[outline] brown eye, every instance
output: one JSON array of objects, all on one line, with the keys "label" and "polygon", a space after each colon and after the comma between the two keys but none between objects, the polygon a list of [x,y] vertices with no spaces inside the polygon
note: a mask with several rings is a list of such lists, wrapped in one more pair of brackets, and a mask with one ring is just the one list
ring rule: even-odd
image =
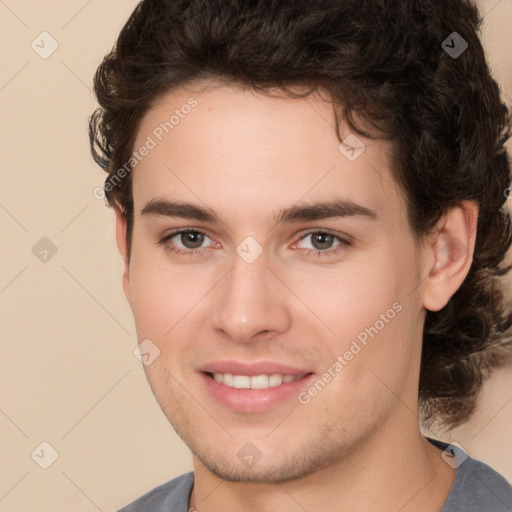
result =
[{"label": "brown eye", "polygon": [[[343,238],[336,234],[320,230],[312,231],[304,235],[300,240],[300,246],[307,254],[315,257],[319,257],[323,256],[327,257],[336,255],[342,251],[347,250],[353,243],[349,240]],[[309,243],[310,247],[305,246],[306,240],[310,239]]]},{"label": "brown eye", "polygon": [[[301,245],[307,250],[312,250],[324,252],[332,248],[335,241],[339,241],[339,245],[348,243],[338,236],[328,232],[320,231],[315,231],[308,233],[301,238]],[[305,240],[309,239],[310,248],[304,246]]]},{"label": "brown eye", "polygon": [[[208,235],[200,230],[192,229],[183,229],[169,234],[159,241],[160,245],[164,246],[165,250],[174,255],[185,256],[195,256],[204,255],[210,248],[207,246],[203,247],[204,239],[209,239]],[[219,245],[214,243],[214,246]]]},{"label": "brown eye", "polygon": [[196,231],[184,231],[179,233],[181,242],[183,246],[189,249],[195,249],[200,248],[204,240],[205,236],[203,233]]},{"label": "brown eye", "polygon": [[320,250],[330,249],[334,241],[334,236],[327,233],[318,232],[311,234],[312,238],[311,237],[313,248]]}]

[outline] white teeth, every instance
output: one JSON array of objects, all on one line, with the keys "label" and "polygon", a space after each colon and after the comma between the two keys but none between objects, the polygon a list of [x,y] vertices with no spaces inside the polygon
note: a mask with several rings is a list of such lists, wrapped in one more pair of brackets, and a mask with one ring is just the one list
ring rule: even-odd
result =
[{"label": "white teeth", "polygon": [[303,375],[287,375],[277,374],[252,376],[240,375],[235,375],[227,373],[214,373],[213,377],[216,382],[221,383],[227,386],[239,389],[264,389],[277,386],[294,381],[303,377]]},{"label": "white teeth", "polygon": [[283,376],[280,374],[273,374],[269,376],[269,387],[272,387],[280,385],[283,383]]},{"label": "white teeth", "polygon": [[264,389],[269,387],[269,377],[266,375],[258,375],[260,376],[255,376],[251,377],[250,387],[253,389]]},{"label": "white teeth", "polygon": [[234,376],[231,374],[228,373],[224,374],[218,374],[221,375],[222,381],[220,381],[231,387],[234,387]]},{"label": "white teeth", "polygon": [[251,378],[248,376],[239,375],[235,375],[234,378],[233,387],[234,387],[238,389],[245,388],[250,388],[251,386]]}]

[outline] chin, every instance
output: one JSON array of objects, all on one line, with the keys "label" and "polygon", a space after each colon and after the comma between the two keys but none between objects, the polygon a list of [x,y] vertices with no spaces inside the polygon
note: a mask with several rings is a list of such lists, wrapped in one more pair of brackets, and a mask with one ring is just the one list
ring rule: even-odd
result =
[{"label": "chin", "polygon": [[288,481],[302,478],[327,467],[332,463],[334,450],[324,446],[319,450],[312,446],[305,454],[303,449],[297,448],[297,453],[288,454],[281,450],[276,454],[266,454],[263,447],[261,452],[251,443],[247,443],[230,457],[227,450],[220,453],[214,453],[210,450],[194,446],[185,441],[194,454],[209,471],[220,479],[233,482],[275,483]]}]

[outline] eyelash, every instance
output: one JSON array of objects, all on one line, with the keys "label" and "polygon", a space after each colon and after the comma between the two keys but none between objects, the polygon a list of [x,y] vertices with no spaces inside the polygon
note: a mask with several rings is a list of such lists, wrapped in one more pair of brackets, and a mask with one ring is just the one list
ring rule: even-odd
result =
[{"label": "eyelash", "polygon": [[[167,235],[159,241],[159,245],[165,245],[165,250],[172,254],[176,254],[180,256],[194,257],[202,255],[208,248],[184,250],[179,249],[166,243],[171,239],[184,233],[199,233],[209,238],[206,232],[199,229],[182,229],[173,232]],[[315,257],[322,257],[327,254],[329,256],[337,255],[338,253],[352,245],[351,241],[343,238],[327,230],[313,230],[301,236],[300,241],[313,234],[326,234],[332,236],[341,243],[333,249],[328,249],[323,251],[311,249],[305,249],[308,255]]]}]

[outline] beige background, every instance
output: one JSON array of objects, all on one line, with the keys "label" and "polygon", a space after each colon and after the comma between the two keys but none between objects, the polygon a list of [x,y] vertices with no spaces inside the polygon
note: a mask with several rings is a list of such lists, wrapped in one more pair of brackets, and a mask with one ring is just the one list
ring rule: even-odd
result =
[{"label": "beige background", "polygon": [[[87,119],[96,105],[91,89],[93,73],[137,2],[133,0],[51,0],[0,0],[0,42],[2,53],[0,84],[2,183],[0,194],[0,219],[3,240],[0,291],[2,350],[0,378],[0,512],[113,511],[155,486],[193,468],[190,453],[171,428],[151,394],[140,364],[132,353],[137,343],[132,315],[121,288],[122,264],[115,245],[113,212],[92,195],[94,188],[102,185],[105,175],[93,162],[88,150]],[[476,416],[467,424],[442,438],[459,442],[470,454],[487,462],[512,481],[512,373],[509,368],[496,374],[486,387]],[[485,18],[485,42],[493,69],[510,101],[512,94],[511,35],[512,1],[482,1]],[[57,254],[42,263],[31,250],[45,236],[57,247]],[[37,37],[46,30],[60,46],[45,60],[30,45],[35,39],[39,53],[52,48],[48,36]],[[50,449],[39,446],[45,440],[58,452],[58,459],[46,470],[37,464],[49,461]]]}]

